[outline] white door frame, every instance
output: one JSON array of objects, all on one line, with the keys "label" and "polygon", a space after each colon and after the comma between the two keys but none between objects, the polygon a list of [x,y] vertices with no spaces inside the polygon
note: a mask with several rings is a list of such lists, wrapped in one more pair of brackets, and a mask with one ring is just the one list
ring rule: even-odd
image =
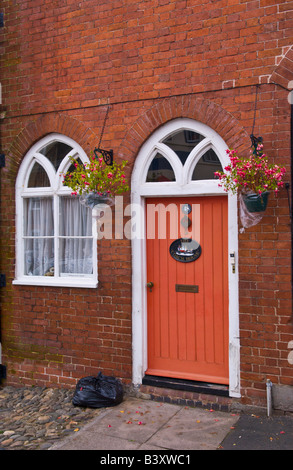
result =
[{"label": "white door frame", "polygon": [[[228,195],[228,253],[235,253],[235,273],[232,272],[232,267],[229,262],[229,396],[234,397],[240,397],[240,357],[239,324],[238,264],[238,233],[237,210],[237,196],[228,194],[219,186],[217,180],[207,180],[191,181],[192,173],[196,163],[206,150],[212,148],[216,153],[224,169],[229,162],[226,152],[227,146],[221,137],[207,125],[191,119],[179,119],[173,120],[156,130],[141,148],[136,159],[131,180],[131,200],[133,207],[139,207],[142,214],[140,218],[136,218],[136,236],[132,238],[132,319],[133,349],[132,355],[133,365],[133,384],[138,385],[142,383],[142,379],[147,368],[147,333],[146,264],[145,217],[145,197],[182,196],[201,196]],[[205,137],[190,154],[183,166],[175,153],[161,142],[169,135],[183,129],[187,129],[201,134]],[[149,165],[157,150],[164,155],[172,165],[176,178],[175,182],[145,183]]]}]

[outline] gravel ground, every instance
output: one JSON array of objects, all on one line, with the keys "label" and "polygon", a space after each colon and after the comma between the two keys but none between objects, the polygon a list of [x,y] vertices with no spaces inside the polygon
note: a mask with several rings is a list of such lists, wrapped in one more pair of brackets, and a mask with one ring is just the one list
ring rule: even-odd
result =
[{"label": "gravel ground", "polygon": [[100,413],[100,409],[86,408],[77,407],[72,404],[74,390],[34,387],[25,387],[19,388],[0,386],[0,450],[45,450],[52,446],[55,442],[64,437],[70,433],[77,433],[82,426]]}]

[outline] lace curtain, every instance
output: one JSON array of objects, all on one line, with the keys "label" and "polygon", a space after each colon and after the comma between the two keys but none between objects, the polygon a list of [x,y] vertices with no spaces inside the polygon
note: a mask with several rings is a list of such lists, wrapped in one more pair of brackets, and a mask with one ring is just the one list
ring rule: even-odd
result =
[{"label": "lace curtain", "polygon": [[58,216],[59,220],[58,228],[54,226],[54,202],[52,197],[46,197],[28,198],[24,200],[24,219],[25,275],[42,276],[54,276],[55,266],[55,250],[57,250],[58,266],[60,275],[84,275],[92,273],[92,250],[93,246],[92,235],[92,225],[91,210],[81,205],[78,199],[71,197],[60,197],[58,200],[59,208],[59,212]]},{"label": "lace curtain", "polygon": [[93,255],[92,250],[93,246],[92,235],[92,211],[79,203],[79,198],[69,197],[60,198],[59,228],[60,232],[60,274],[91,274],[93,268],[92,257]]}]

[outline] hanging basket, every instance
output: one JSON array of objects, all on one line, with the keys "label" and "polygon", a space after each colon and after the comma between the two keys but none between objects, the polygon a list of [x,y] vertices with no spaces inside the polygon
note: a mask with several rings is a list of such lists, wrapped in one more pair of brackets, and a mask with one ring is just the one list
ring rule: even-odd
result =
[{"label": "hanging basket", "polygon": [[89,193],[83,194],[80,197],[80,203],[91,209],[101,204],[111,206],[114,204],[114,199],[106,194],[103,194],[103,195],[93,192]]},{"label": "hanging basket", "polygon": [[256,193],[247,194],[243,195],[243,201],[248,211],[249,212],[253,213],[258,212],[264,212],[266,209],[268,201],[269,193],[270,192],[266,191],[261,194],[254,194]]}]

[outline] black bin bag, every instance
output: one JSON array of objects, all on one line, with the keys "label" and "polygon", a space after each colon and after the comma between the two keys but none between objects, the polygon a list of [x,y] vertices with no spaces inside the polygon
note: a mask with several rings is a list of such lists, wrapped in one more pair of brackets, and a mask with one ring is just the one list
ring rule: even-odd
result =
[{"label": "black bin bag", "polygon": [[104,407],[109,407],[117,405],[123,401],[123,389],[121,381],[113,377],[104,376],[100,371],[97,377],[93,376],[85,377],[78,381],[72,401],[73,405],[83,407],[99,408]]}]

